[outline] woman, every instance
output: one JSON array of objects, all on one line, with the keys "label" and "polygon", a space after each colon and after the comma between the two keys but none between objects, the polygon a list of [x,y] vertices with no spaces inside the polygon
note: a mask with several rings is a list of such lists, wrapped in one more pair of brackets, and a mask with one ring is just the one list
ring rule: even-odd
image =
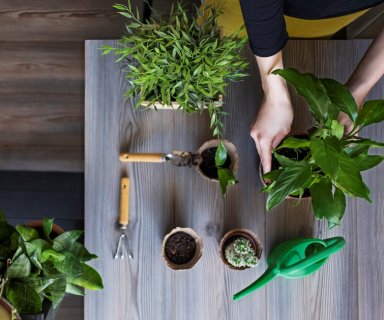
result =
[{"label": "woman", "polygon": [[[260,157],[264,172],[269,172],[271,168],[272,151],[281,141],[289,133],[293,119],[293,110],[286,82],[283,78],[270,74],[273,70],[283,68],[282,50],[288,40],[284,15],[295,17],[301,19],[321,19],[354,14],[384,1],[370,0],[248,0],[240,0],[244,20],[249,38],[251,48],[256,58],[260,73],[264,93],[264,97],[256,120],[251,128],[251,135],[255,142]],[[365,98],[371,89],[384,73],[384,26],[378,36],[371,45],[363,58],[346,84],[360,108]],[[346,133],[351,130],[351,121],[345,114],[341,114],[339,118],[340,122],[345,125]]]}]

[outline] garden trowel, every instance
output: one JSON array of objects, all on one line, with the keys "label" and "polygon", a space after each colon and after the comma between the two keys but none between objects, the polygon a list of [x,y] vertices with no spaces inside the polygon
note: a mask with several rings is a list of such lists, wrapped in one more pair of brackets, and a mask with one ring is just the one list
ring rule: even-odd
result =
[{"label": "garden trowel", "polygon": [[168,154],[160,153],[121,153],[119,158],[121,162],[142,162],[159,163],[168,162],[176,166],[197,166],[201,163],[202,159],[200,155],[195,153],[182,151],[174,151]]},{"label": "garden trowel", "polygon": [[299,278],[307,276],[315,272],[324,265],[330,255],[340,250],[345,244],[345,239],[341,237],[335,237],[324,240],[309,238],[301,238],[287,241],[282,243],[272,250],[267,260],[268,267],[262,276],[249,286],[236,294],[232,297],[235,301],[244,297],[260,288],[276,277],[279,276],[287,278]]}]

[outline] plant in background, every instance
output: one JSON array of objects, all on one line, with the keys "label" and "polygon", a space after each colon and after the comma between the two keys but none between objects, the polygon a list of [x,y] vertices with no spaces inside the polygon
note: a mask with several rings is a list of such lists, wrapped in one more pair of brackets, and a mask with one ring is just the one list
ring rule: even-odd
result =
[{"label": "plant in background", "polygon": [[238,268],[245,267],[253,267],[257,265],[259,261],[254,250],[253,249],[249,240],[241,237],[239,237],[225,247],[225,257],[228,262],[233,266]]},{"label": "plant in background", "polygon": [[[287,137],[274,151],[274,156],[279,164],[278,168],[264,175],[271,183],[262,190],[269,193],[266,206],[269,211],[280,203],[289,195],[294,195],[300,199],[306,190],[310,192],[314,214],[319,219],[326,218],[330,228],[339,224],[344,214],[346,203],[346,195],[363,198],[370,202],[370,190],[363,181],[361,172],[379,165],[384,157],[380,155],[370,155],[368,151],[372,148],[384,147],[384,143],[371,140],[357,135],[361,129],[371,124],[382,122],[384,118],[384,100],[373,100],[365,102],[359,113],[355,100],[346,87],[333,79],[318,79],[312,74],[307,73],[303,74],[294,69],[282,69],[273,71],[274,74],[282,76],[307,102],[316,123],[307,138]],[[337,120],[340,111],[347,114],[354,124],[353,130],[344,136],[344,127]],[[294,154],[291,158],[283,154]]]},{"label": "plant in background", "polygon": [[97,257],[89,253],[85,247],[77,241],[83,232],[78,230],[65,232],[59,235],[52,234],[53,219],[44,219],[41,230],[18,225],[15,228],[8,224],[4,215],[0,211],[0,295],[5,297],[19,313],[39,313],[42,309],[42,303],[44,299],[50,300],[55,308],[61,301],[67,293],[78,295],[84,295],[84,289],[97,290],[103,288],[102,279],[96,270],[89,266],[86,262]]},{"label": "plant in background", "polygon": [[[248,65],[242,55],[242,50],[247,42],[246,38],[239,38],[240,31],[229,36],[220,36],[217,20],[222,13],[220,9],[214,5],[205,5],[202,0],[202,10],[195,6],[195,14],[192,14],[179,2],[172,6],[168,19],[164,19],[158,16],[152,17],[147,21],[141,22],[138,10],[134,12],[129,1],[127,5],[114,5],[120,14],[130,20],[126,25],[127,33],[119,40],[117,48],[107,46],[103,46],[103,54],[114,52],[118,57],[117,62],[121,62],[125,71],[129,87],[124,95],[137,97],[136,109],[145,102],[147,107],[157,102],[164,106],[173,106],[173,102],[177,103],[179,109],[188,113],[201,112],[207,107],[210,118],[210,125],[216,138],[222,139],[224,126],[221,118],[226,114],[222,109],[222,103],[218,99],[225,94],[225,90],[230,81],[237,81],[246,76],[244,71]],[[235,183],[234,174],[221,170],[222,160],[226,154],[225,146],[221,143],[217,151],[217,168],[221,171],[219,175],[223,193],[227,185]]]}]

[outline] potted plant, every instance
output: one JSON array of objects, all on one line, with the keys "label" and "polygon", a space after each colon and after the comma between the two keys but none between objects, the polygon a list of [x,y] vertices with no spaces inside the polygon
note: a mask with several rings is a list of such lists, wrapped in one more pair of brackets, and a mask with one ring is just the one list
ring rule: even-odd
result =
[{"label": "potted plant", "polygon": [[0,319],[3,320],[21,320],[20,316],[19,315],[5,299],[1,298],[0,299]]},{"label": "potted plant", "polygon": [[192,268],[197,262],[200,258],[202,254],[202,246],[203,246],[201,237],[193,230],[189,228],[178,228],[180,227],[174,229],[164,237],[162,247],[162,255],[168,267],[175,270],[183,270]]},{"label": "potted plant", "polygon": [[262,251],[262,245],[260,241],[256,235],[252,231],[245,229],[235,229],[226,233],[223,237],[220,243],[220,255],[223,261],[226,265],[232,269],[239,270],[243,270],[257,266],[261,257]]},{"label": "potted plant", "polygon": [[[23,319],[35,319],[49,301],[55,309],[67,293],[79,295],[84,295],[84,289],[97,290],[103,288],[102,279],[96,270],[89,266],[86,262],[97,257],[87,250],[82,244],[77,241],[83,232],[78,230],[64,232],[57,235],[53,230],[60,230],[53,226],[53,219],[43,219],[42,223],[30,227],[18,225],[15,228],[7,223],[4,213],[0,212],[0,295],[10,302],[14,310],[20,313]],[[44,319],[40,314],[40,318]]]},{"label": "potted plant", "polygon": [[[201,10],[195,5],[195,14],[191,13],[178,2],[171,9],[168,20],[156,16],[147,21],[141,22],[138,11],[134,12],[129,1],[126,5],[114,5],[120,14],[128,18],[130,22],[126,25],[127,33],[119,41],[117,47],[103,46],[103,54],[114,52],[118,57],[117,61],[122,63],[130,87],[124,95],[137,97],[136,109],[140,107],[162,109],[166,106],[190,113],[201,112],[207,108],[210,118],[210,125],[214,136],[221,140],[223,136],[223,127],[222,118],[224,114],[221,97],[225,94],[225,90],[230,81],[237,81],[246,76],[245,71],[248,65],[242,54],[242,50],[248,41],[245,37],[239,38],[239,31],[228,36],[220,36],[217,19],[223,12],[215,5],[202,5]],[[224,143],[217,150],[217,166],[221,166],[226,153]],[[221,180],[223,185],[235,184],[235,179],[232,172],[230,178]],[[223,193],[227,190],[222,188]]]},{"label": "potted plant", "polygon": [[[310,193],[314,213],[317,219],[327,218],[330,228],[338,225],[344,214],[346,203],[346,195],[363,198],[370,202],[370,190],[363,181],[361,172],[377,166],[383,160],[383,156],[369,154],[370,149],[384,146],[384,143],[361,137],[358,133],[363,128],[374,123],[378,123],[384,121],[384,100],[373,100],[365,102],[359,112],[354,98],[345,86],[332,79],[318,79],[312,74],[300,72],[294,69],[279,69],[272,73],[282,76],[307,102],[316,124],[309,132],[308,137],[288,137],[274,150],[273,154],[280,166],[263,176],[271,182],[263,190],[268,193],[266,206],[269,210],[281,203],[287,196],[294,195],[300,198],[306,192]],[[353,130],[344,136],[344,127],[337,120],[339,112],[345,112],[354,124]]]}]

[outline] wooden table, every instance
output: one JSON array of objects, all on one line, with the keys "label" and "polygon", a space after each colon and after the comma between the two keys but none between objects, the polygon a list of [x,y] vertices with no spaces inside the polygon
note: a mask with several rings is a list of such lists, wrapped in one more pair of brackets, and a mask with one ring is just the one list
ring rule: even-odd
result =
[{"label": "wooden table", "polygon": [[[261,184],[258,177],[259,159],[248,131],[262,98],[260,81],[251,53],[246,52],[252,62],[250,69],[251,77],[240,83],[230,84],[224,107],[230,114],[225,121],[227,130],[226,137],[236,145],[239,155],[238,185],[230,189],[223,200],[216,183],[206,181],[191,168],[178,168],[165,164],[120,164],[118,158],[120,151],[141,152],[168,152],[174,150],[196,151],[202,143],[211,138],[207,115],[189,115],[176,111],[134,111],[131,100],[124,100],[123,93],[126,88],[123,72],[113,56],[101,56],[101,44],[115,44],[115,41],[87,41],[86,47],[85,210],[85,242],[90,251],[100,256],[93,264],[103,276],[105,288],[99,292],[87,292],[85,299],[85,318],[89,320],[122,319],[158,320],[163,319],[188,320],[235,320],[264,319],[298,320],[302,319],[347,320],[355,319],[370,320],[383,319],[384,313],[384,227],[382,166],[364,175],[372,191],[373,206],[361,200],[349,200],[345,216],[340,227],[328,230],[325,222],[314,220],[309,200],[304,200],[299,206],[288,200],[268,214],[265,209],[265,195],[260,192]],[[256,279],[266,268],[265,259],[272,248],[280,242],[301,235],[325,238],[342,234],[348,243],[342,252],[335,254],[319,272],[307,278],[295,280],[277,279],[251,296],[237,302],[231,300],[232,295]],[[285,50],[286,66],[345,81],[369,45],[369,41],[290,41]],[[231,270],[222,263],[218,254],[220,238],[228,229],[242,227],[253,229],[264,243],[263,261],[257,268],[241,272]],[[176,272],[166,267],[161,256],[161,244],[163,236],[176,226],[191,227],[201,235],[204,241],[203,256],[194,268],[188,271]],[[114,260],[113,255],[120,232],[115,227],[118,216],[119,178],[126,174],[131,178],[131,189],[129,240],[135,260]],[[293,96],[296,112],[293,128],[295,132],[310,127],[311,119],[300,98]],[[379,140],[383,138],[383,125],[376,125],[361,134]],[[384,83],[380,81],[369,98],[383,98]]]}]

